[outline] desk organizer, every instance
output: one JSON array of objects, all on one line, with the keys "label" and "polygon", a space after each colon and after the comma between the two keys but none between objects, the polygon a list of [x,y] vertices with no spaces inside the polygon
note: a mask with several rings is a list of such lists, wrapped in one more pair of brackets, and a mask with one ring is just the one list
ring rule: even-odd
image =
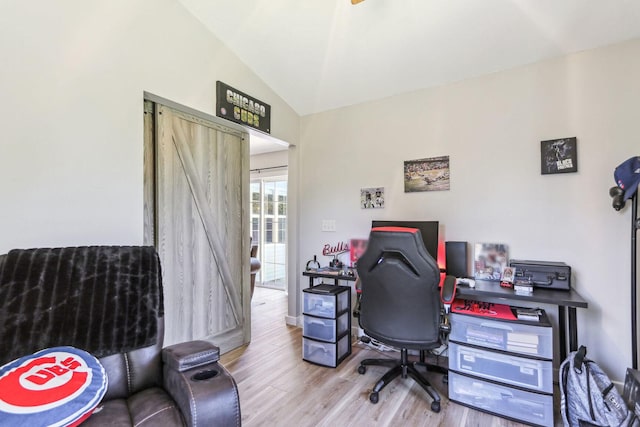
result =
[{"label": "desk organizer", "polygon": [[451,331],[449,338],[449,399],[476,409],[521,422],[542,426],[553,426],[553,331],[546,315],[541,309],[540,321],[501,320],[468,314],[450,313]]},{"label": "desk organizer", "polygon": [[335,367],[351,353],[351,341],[350,337],[351,323],[350,309],[351,305],[351,288],[347,286],[338,286],[327,284],[321,284],[303,290],[303,360],[323,366]]}]

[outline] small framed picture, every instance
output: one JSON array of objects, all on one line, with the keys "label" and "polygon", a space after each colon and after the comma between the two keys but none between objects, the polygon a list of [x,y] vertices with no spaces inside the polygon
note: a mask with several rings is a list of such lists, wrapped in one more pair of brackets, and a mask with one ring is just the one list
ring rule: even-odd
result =
[{"label": "small framed picture", "polygon": [[483,280],[500,281],[503,276],[503,271],[508,265],[508,247],[506,244],[484,243],[476,243],[474,249],[474,278],[477,280]]},{"label": "small framed picture", "polygon": [[362,188],[360,196],[360,204],[362,209],[375,209],[384,208],[384,187],[378,187],[374,188]]},{"label": "small framed picture", "polygon": [[516,271],[516,267],[512,267],[508,266],[510,267],[506,267],[503,269],[501,281],[505,283],[513,283]]},{"label": "small framed picture", "polygon": [[577,172],[578,168],[577,149],[577,137],[541,141],[541,174],[551,174]]}]

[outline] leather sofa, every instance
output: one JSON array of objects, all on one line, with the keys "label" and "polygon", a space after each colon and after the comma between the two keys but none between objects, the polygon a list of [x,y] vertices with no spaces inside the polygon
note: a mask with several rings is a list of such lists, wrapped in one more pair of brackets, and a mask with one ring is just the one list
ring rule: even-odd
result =
[{"label": "leather sofa", "polygon": [[[0,366],[22,356],[45,348],[68,345],[82,349],[96,356],[105,369],[108,385],[105,396],[82,426],[241,426],[239,397],[236,383],[230,374],[219,362],[219,349],[210,342],[201,340],[180,343],[163,348],[164,321],[162,283],[158,256],[153,247],[94,247],[15,250],[0,256],[0,333]],[[34,334],[27,332],[45,328],[39,318],[62,315],[51,332]],[[79,319],[77,330],[63,325],[67,319]],[[128,308],[124,301],[135,301]],[[143,310],[136,309],[140,305],[147,305]],[[129,324],[119,325],[125,318]],[[66,287],[65,281],[73,281]],[[24,339],[32,335],[34,340]]]}]

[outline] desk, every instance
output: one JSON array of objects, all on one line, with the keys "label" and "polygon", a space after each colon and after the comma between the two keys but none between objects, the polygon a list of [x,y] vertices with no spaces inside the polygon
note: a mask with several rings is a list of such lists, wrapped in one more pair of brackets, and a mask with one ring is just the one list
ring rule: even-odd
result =
[{"label": "desk", "polygon": [[[467,286],[457,286],[456,298],[468,300],[475,300],[485,302],[512,305],[516,306],[522,302],[537,304],[558,305],[559,340],[560,362],[567,357],[567,334],[569,341],[569,351],[574,351],[578,349],[576,308],[588,308],[588,303],[577,292],[572,289],[568,291],[535,288],[531,295],[517,295],[512,289],[501,287],[499,283],[494,281],[476,280],[475,289]],[[566,312],[568,308],[568,320]]]},{"label": "desk", "polygon": [[[356,281],[356,273],[355,269],[348,268],[338,269],[325,268],[320,269],[304,271],[303,276],[309,277],[309,288],[314,286],[313,280],[317,278],[324,278],[333,279],[335,285],[338,285],[339,280],[352,281]],[[341,274],[343,271],[352,272],[354,275]]]},{"label": "desk", "polygon": [[[537,287],[531,295],[517,295],[512,289],[501,287],[498,281],[475,280],[475,289],[467,286],[458,286],[455,298],[516,306],[524,302],[531,304],[546,304],[558,306],[559,351],[561,363],[567,356],[567,337],[569,351],[574,351],[578,349],[576,308],[588,308],[588,302],[573,289],[568,291],[548,289]],[[313,280],[317,278],[324,278],[333,279],[335,284],[338,285],[339,280],[356,281],[355,270],[353,276],[340,274],[341,270],[324,269],[304,271],[303,276],[309,277],[309,287],[314,287]]]}]

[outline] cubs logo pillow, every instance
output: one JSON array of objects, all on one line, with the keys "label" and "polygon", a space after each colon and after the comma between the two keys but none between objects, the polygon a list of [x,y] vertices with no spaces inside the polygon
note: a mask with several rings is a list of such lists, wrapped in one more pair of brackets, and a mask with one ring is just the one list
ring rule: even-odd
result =
[{"label": "cubs logo pillow", "polygon": [[0,367],[0,426],[76,426],[89,417],[104,395],[107,387],[107,378],[103,367],[95,357],[84,351],[73,347],[66,346],[45,349],[31,355],[20,358]]}]

